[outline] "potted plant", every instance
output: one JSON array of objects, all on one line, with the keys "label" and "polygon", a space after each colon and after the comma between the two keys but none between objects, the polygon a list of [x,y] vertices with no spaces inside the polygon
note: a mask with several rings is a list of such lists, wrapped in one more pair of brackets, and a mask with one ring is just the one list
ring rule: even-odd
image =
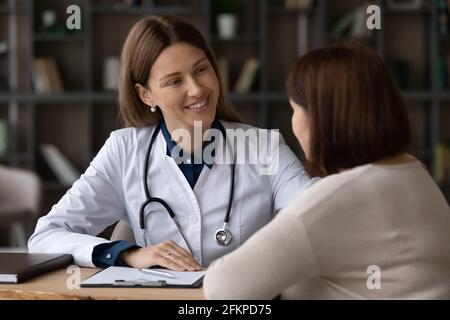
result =
[{"label": "potted plant", "polygon": [[236,34],[238,22],[238,13],[241,5],[239,0],[216,0],[213,1],[215,9],[217,22],[218,36],[223,39],[232,39]]}]

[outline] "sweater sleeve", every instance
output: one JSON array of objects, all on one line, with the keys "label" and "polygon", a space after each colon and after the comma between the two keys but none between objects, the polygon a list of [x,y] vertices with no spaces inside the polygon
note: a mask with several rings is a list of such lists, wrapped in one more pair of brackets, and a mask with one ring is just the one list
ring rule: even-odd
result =
[{"label": "sweater sleeve", "polygon": [[272,222],[264,227],[238,249],[214,262],[207,271],[204,281],[204,292],[207,299],[273,299],[285,289],[296,283],[313,275],[315,269],[312,251],[309,244],[308,237],[300,218],[296,215],[286,212],[286,214],[277,215]]}]

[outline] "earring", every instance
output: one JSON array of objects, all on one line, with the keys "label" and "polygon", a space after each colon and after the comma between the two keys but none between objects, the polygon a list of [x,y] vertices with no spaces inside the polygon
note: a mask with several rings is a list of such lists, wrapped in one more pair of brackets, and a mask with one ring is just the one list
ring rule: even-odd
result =
[{"label": "earring", "polygon": [[151,108],[150,106],[151,112],[156,112],[156,106],[151,106]]}]

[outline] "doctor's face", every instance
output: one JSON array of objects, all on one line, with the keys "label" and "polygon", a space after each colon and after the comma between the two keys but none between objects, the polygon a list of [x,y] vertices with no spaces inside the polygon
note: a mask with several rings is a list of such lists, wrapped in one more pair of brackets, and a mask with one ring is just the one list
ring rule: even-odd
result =
[{"label": "doctor's face", "polygon": [[293,114],[291,119],[293,131],[303,150],[307,159],[309,158],[310,136],[310,128],[309,121],[306,110],[301,106],[290,100],[290,104],[293,110]]},{"label": "doctor's face", "polygon": [[179,128],[191,129],[194,125],[194,121],[202,121],[202,128],[209,128],[215,117],[217,104],[219,95],[219,83],[213,68],[204,52],[200,49],[186,43],[174,43],[163,50],[156,60],[151,69],[148,81],[149,94],[152,104],[158,106],[170,131]]}]

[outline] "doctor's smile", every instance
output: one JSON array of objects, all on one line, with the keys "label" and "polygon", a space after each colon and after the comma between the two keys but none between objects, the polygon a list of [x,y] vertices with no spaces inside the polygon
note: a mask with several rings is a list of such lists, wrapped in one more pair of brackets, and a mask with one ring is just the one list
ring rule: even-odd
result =
[{"label": "doctor's smile", "polygon": [[209,103],[208,105],[209,99],[209,95],[207,98],[199,102],[191,104],[185,107],[187,109],[191,111],[195,111],[199,112],[204,110],[209,107]]}]

